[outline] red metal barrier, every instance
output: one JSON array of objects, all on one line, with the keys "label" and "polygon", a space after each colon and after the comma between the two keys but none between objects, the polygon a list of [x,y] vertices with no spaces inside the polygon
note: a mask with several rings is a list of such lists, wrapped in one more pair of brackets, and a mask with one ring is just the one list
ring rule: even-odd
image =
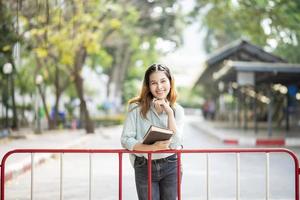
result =
[{"label": "red metal barrier", "polygon": [[[144,151],[130,151],[123,149],[18,149],[7,152],[3,157],[1,163],[1,200],[5,200],[5,164],[8,157],[13,154],[28,153],[114,153],[118,154],[119,158],[119,199],[122,200],[122,155],[129,153],[144,153],[148,154],[148,160],[152,160],[152,153],[176,153],[178,158],[177,174],[178,182],[178,200],[181,200],[181,168],[180,170],[181,162],[181,154],[185,154],[200,153],[215,153],[213,154],[222,153],[286,153],[293,158],[295,170],[294,169],[295,181],[295,200],[299,200],[299,175],[300,171],[299,168],[299,164],[297,156],[291,151],[287,149],[279,148],[257,149],[246,149],[240,148],[242,149],[196,149],[174,150],[158,151],[154,152]],[[152,186],[151,162],[148,162],[148,199],[151,199],[152,191]]]}]

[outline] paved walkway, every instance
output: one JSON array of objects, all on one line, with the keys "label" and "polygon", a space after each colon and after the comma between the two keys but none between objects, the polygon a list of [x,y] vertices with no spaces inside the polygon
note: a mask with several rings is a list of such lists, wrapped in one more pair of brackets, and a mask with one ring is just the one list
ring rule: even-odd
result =
[{"label": "paved walkway", "polygon": [[[224,143],[234,145],[240,145],[252,147],[259,146],[278,146],[283,147],[300,146],[300,133],[296,132],[285,133],[281,131],[274,130],[271,137],[269,137],[266,129],[261,130],[257,133],[250,129],[246,131],[236,128],[230,128],[230,124],[217,122],[206,121],[201,117],[188,115],[187,119],[193,126],[205,133],[212,135],[220,140]],[[13,139],[0,139],[0,159],[9,151],[18,148],[18,149],[47,148],[75,148],[94,135],[95,134],[86,134],[84,130],[66,130],[46,131],[42,134],[35,134],[30,130],[23,130]],[[30,156],[15,155],[9,158],[6,164],[6,168],[5,172],[7,181],[14,177],[31,169],[31,161]],[[105,137],[109,135],[111,131],[117,131],[112,128],[101,128],[101,130],[96,130],[96,134],[101,134],[101,137]],[[35,164],[42,163],[53,155],[46,155],[44,154],[34,158]],[[120,133],[121,130],[121,126],[116,127]],[[119,138],[109,138],[115,141],[115,140],[119,141]],[[111,148],[108,145],[104,147]]]},{"label": "paved walkway", "polygon": [[229,144],[244,145],[252,147],[259,146],[274,146],[291,147],[300,146],[300,131],[292,130],[288,132],[284,130],[280,130],[273,128],[271,136],[268,132],[267,127],[261,127],[256,134],[254,129],[249,128],[247,131],[242,128],[231,128],[235,126],[229,122],[222,122],[208,121],[199,116],[187,116],[188,120],[192,123],[192,125],[196,127],[205,133],[212,135],[220,140],[224,143]]},{"label": "paved walkway", "polygon": [[[35,134],[29,129],[25,129],[27,130],[22,130],[17,133],[13,133],[14,136],[0,140],[0,156],[1,160],[6,153],[14,149],[22,149],[45,148],[74,148],[88,138],[89,134],[85,134],[84,130],[65,130],[45,131],[41,134]],[[30,156],[22,155],[11,155],[7,160],[5,165],[6,169],[5,172],[6,176],[5,177],[6,181],[12,179],[13,177],[23,173],[31,169],[31,160]],[[44,154],[35,156],[34,160],[35,164],[43,163],[44,161],[54,155],[50,154]]]}]

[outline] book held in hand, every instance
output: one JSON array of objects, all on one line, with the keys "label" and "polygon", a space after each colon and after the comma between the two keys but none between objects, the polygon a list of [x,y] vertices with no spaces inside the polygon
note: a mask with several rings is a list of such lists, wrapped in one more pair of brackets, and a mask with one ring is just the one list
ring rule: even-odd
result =
[{"label": "book held in hand", "polygon": [[152,144],[156,142],[157,141],[162,141],[167,140],[171,138],[173,134],[173,131],[165,128],[161,128],[153,125],[151,125],[148,130],[143,139],[143,144]]}]

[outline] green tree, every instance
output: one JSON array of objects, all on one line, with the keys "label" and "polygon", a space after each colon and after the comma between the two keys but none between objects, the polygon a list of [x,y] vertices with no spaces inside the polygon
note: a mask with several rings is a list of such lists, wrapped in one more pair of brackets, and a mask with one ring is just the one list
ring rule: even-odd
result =
[{"label": "green tree", "polygon": [[[14,77],[16,73],[16,69],[14,61],[12,51],[13,53],[13,49],[19,38],[18,36],[18,32],[19,31],[14,28],[15,22],[12,15],[9,11],[10,8],[1,1],[0,2],[0,36],[1,34],[0,41],[0,62],[2,79],[1,84],[3,87],[0,88],[0,91],[4,90],[5,87],[8,93],[9,92],[9,96],[8,96],[2,100],[7,110],[10,106],[12,109],[13,113],[12,128],[17,129],[18,129],[18,118],[16,105],[15,98],[15,86]],[[13,67],[13,70],[11,75],[10,76],[11,81],[10,87],[4,82],[5,76],[4,78],[2,67],[3,67],[5,63],[11,63]],[[10,95],[11,97],[11,105],[9,105],[10,102],[8,101],[9,97]],[[11,91],[8,91],[9,88]]]},{"label": "green tree", "polygon": [[[52,120],[47,104],[46,89],[55,95],[55,104],[54,108],[56,115],[58,111],[58,106],[63,94],[68,95],[75,90],[80,101],[81,120],[85,123],[86,132],[94,132],[94,127],[86,103],[87,92],[83,86],[84,81],[81,74],[85,66],[95,70],[100,69],[109,76],[109,94],[120,99],[123,95],[124,82],[129,82],[133,79],[141,79],[145,67],[156,60],[161,53],[156,49],[157,43],[163,40],[172,41],[177,47],[181,42],[182,18],[180,8],[176,7],[176,0],[171,0],[160,2],[136,1],[138,0],[124,1],[94,0],[83,2],[79,0],[61,1],[20,1],[14,2],[8,1],[4,4],[11,8],[10,12],[17,10],[19,17],[20,36],[22,37],[22,65],[18,67],[20,78],[17,82],[20,93],[24,96],[35,92],[35,78],[38,74],[43,76],[43,91],[40,87],[39,93],[43,100],[45,113],[50,128],[55,128],[57,124],[57,114]],[[72,93],[71,98],[75,98]]]},{"label": "green tree", "polygon": [[85,5],[75,0],[66,2],[62,5],[47,1],[43,4],[38,4],[39,11],[33,12],[25,12],[32,7],[38,6],[29,2],[23,4],[23,23],[25,31],[29,37],[26,38],[25,43],[26,49],[34,54],[34,77],[41,73],[44,77],[44,84],[51,87],[54,86],[54,91],[56,99],[54,109],[56,114],[53,120],[50,118],[44,91],[40,91],[43,101],[50,128],[55,128],[57,124],[58,105],[62,94],[70,83],[75,83],[77,94],[81,102],[80,106],[81,112],[81,120],[84,122],[87,132],[93,132],[94,128],[88,112],[84,95],[83,80],[81,76],[81,72],[86,62],[88,56],[100,56],[98,57],[108,56],[100,45],[104,39],[107,31],[115,29],[114,22],[110,18],[106,18],[108,11],[107,7],[110,6],[104,1],[92,1]]},{"label": "green tree", "polygon": [[239,38],[244,37],[261,46],[266,47],[275,53],[280,55],[291,62],[299,62],[300,60],[299,52],[300,26],[300,5],[299,1],[294,1],[278,0],[274,1],[268,0],[248,0],[244,1],[240,0],[234,1],[229,0],[223,1],[219,1],[215,0],[211,1],[207,0],[202,1],[198,0],[196,4],[195,8],[191,14],[191,16],[201,20],[203,27],[207,30],[206,39],[206,43],[207,51],[210,52],[214,49],[222,46],[227,43]]},{"label": "green tree", "polygon": [[[174,49],[182,44],[181,34],[184,27],[184,20],[185,18],[181,12],[181,8],[177,1],[173,0],[165,1],[136,1],[132,0],[131,3],[139,12],[138,18],[135,21],[135,23],[131,24],[131,28],[126,30],[126,34],[123,40],[129,39],[129,43],[127,52],[130,52],[130,59],[128,59],[124,66],[125,68],[123,76],[124,78],[117,82],[119,93],[122,93],[119,91],[125,91],[122,98],[124,103],[128,100],[128,94],[136,94],[136,91],[132,92],[126,92],[128,89],[127,84],[131,84],[139,82],[142,80],[145,68],[157,61],[159,57],[165,53],[157,49],[157,45],[162,42],[167,41],[174,44]],[[134,86],[135,90],[140,87]],[[115,70],[118,70],[116,66]],[[131,79],[137,79],[134,81]]]}]

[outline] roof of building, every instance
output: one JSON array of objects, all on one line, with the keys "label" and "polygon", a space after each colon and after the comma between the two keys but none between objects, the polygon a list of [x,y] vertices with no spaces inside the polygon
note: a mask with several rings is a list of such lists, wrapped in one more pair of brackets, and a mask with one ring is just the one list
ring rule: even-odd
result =
[{"label": "roof of building", "polygon": [[226,60],[242,61],[246,61],[253,62],[251,61],[262,62],[267,62],[271,63],[275,62],[286,63],[287,61],[280,57],[265,51],[260,47],[253,44],[243,39],[241,39],[227,45],[211,54],[205,62],[203,68],[203,70],[199,78],[195,84],[209,82],[212,80],[212,75],[215,71],[219,71],[222,66],[220,65]]},{"label": "roof of building", "polygon": [[213,73],[213,79],[216,81],[233,82],[237,80],[237,72],[251,72],[255,74],[256,83],[270,83],[292,84],[290,83],[296,84],[300,84],[300,64],[281,63],[259,62],[232,61],[225,62],[223,67],[218,71]]}]

